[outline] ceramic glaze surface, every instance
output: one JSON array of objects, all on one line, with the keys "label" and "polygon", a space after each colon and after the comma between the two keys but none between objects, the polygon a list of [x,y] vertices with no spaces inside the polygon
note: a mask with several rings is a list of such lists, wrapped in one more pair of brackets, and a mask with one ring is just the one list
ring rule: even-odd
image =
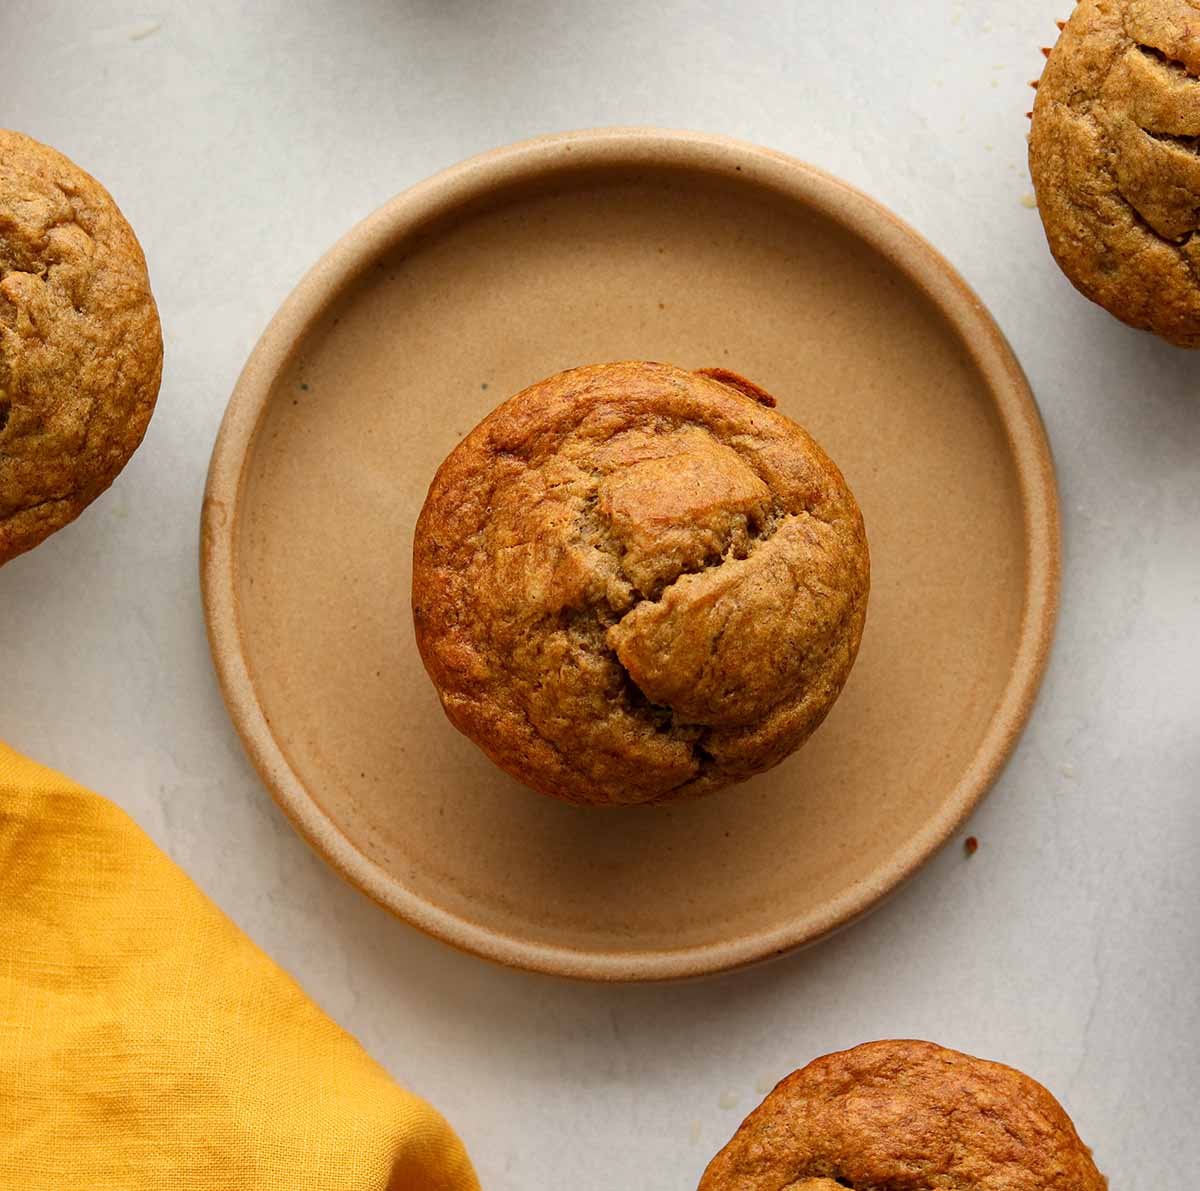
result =
[{"label": "ceramic glaze surface", "polygon": [[[524,146],[466,166],[399,200],[335,249],[273,326],[236,393],[209,492],[222,521],[206,572],[210,589],[228,579],[240,631],[215,642],[229,688],[228,644],[247,680],[232,691],[233,712],[276,793],[307,836],[356,882],[423,928],[494,959],[575,975],[615,979],[686,975],[749,962],[816,938],[866,909],[928,855],[980,794],[1009,745],[1037,673],[1049,623],[1055,551],[1052,484],[1031,399],[1001,340],[931,251],[856,193],[793,162],[717,139],[614,133]],[[873,592],[860,659],[831,717],[800,753],[770,773],[704,800],[658,809],[594,812],[554,804],[511,781],[446,722],[414,646],[409,598],[412,528],[434,470],[457,441],[500,400],[544,376],[579,363],[636,358],[732,368],[767,388],[830,452],[861,502],[872,552]],[[241,465],[223,463],[236,436],[248,444]],[[964,309],[977,333],[969,351],[960,323]]]}]

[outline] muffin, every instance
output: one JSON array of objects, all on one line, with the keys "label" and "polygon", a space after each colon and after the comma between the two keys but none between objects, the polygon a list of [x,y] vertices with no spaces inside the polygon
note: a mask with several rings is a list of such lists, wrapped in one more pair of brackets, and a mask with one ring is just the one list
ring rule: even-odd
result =
[{"label": "muffin", "polygon": [[801,745],[824,719],[845,683],[859,647],[867,607],[869,564],[862,517],[839,471],[803,428],[774,410],[774,400],[748,381],[721,370],[692,372],[658,363],[629,362],[578,368],[536,384],[501,405],[454,449],[434,478],[416,527],[412,607],[419,650],[451,722],[516,779],[545,794],[587,806],[656,803],[712,791],[774,766]]},{"label": "muffin", "polygon": [[918,1041],[879,1041],[820,1058],[783,1080],[745,1121],[728,1145],[711,1161],[700,1182],[699,1191],[892,1191],[1104,1191],[1107,1185],[1063,1109],[1043,1086],[1012,1068]]},{"label": "muffin", "polygon": [[154,407],[161,377],[162,339],[143,254],[131,229],[104,188],[60,153],[19,133],[0,129],[0,564],[29,549],[72,520],[113,481],[141,441]]},{"label": "muffin", "polygon": [[1146,329],[1181,347],[1200,347],[1200,218],[1200,10],[1186,0],[1080,0],[1049,56],[1033,108],[1029,157],[1038,206],[1052,253],[1068,278],[1084,294],[1132,326]]}]

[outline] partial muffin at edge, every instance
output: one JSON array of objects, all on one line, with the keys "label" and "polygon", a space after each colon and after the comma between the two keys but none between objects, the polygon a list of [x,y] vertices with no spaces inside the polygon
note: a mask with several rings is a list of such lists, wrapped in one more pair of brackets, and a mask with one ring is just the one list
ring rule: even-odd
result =
[{"label": "partial muffin at edge", "polygon": [[588,805],[649,803],[709,792],[771,767],[796,749],[823,720],[848,677],[861,639],[870,582],[863,518],[838,469],[800,426],[772,409],[773,399],[733,374],[692,372],[662,364],[629,362],[574,369],[534,385],[501,405],[458,445],[438,470],[417,523],[414,545],[413,610],[418,647],[450,720],[507,772],[542,793]]},{"label": "partial muffin at edge", "polygon": [[886,1040],[827,1055],[788,1076],[768,1095],[706,1169],[697,1191],[887,1191],[1103,1191],[1108,1186],[1063,1108],[1040,1083],[1012,1068],[921,1041]]},{"label": "partial muffin at edge", "polygon": [[1200,10],[1183,0],[1080,0],[1050,55],[1039,83],[1032,118],[1029,159],[1040,214],[1053,256],[1077,289],[1127,324],[1152,331],[1177,346],[1200,348],[1200,195]]},{"label": "partial muffin at edge", "polygon": [[141,441],[154,408],[161,376],[163,340],[143,254],[134,234],[105,188],[60,153],[17,132],[0,129],[0,564],[29,549],[72,520],[113,481]]}]

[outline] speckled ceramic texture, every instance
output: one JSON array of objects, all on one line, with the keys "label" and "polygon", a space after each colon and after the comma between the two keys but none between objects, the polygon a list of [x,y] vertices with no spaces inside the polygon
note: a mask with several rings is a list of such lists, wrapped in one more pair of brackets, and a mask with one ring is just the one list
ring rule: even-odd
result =
[{"label": "speckled ceramic texture", "polygon": [[[1052,638],[1059,577],[1058,513],[1052,462],[1036,406],[1017,362],[982,304],[933,248],[883,208],[843,183],[778,153],[708,135],[619,128],[540,139],[474,158],[402,194],[351,231],[304,279],[263,335],[234,391],[213,456],[202,520],[201,572],[211,644],[224,695],[247,750],[276,800],[318,852],[364,892],[422,930],[494,961],[583,979],[678,979],[750,964],[823,937],[873,907],[941,846],[992,784],[1030,712]],[[837,460],[862,506],[872,549],[872,600],[860,657],[839,703],[807,747],[772,772],[704,800],[661,808],[597,811],[557,804],[512,782],[446,722],[414,646],[409,599],[412,526],[437,465],[463,434],[501,400],[536,380],[576,364],[637,358],[734,369],[766,388]]]}]

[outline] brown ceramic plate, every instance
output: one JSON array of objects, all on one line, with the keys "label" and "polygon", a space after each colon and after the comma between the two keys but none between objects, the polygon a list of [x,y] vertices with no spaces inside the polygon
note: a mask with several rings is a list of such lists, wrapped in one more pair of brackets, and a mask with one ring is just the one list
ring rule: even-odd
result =
[{"label": "brown ceramic plate", "polygon": [[[1057,601],[1058,529],[1053,466],[1037,409],[1017,362],[980,302],[936,252],[886,210],[843,183],[775,152],[711,136],[648,130],[609,130],[536,140],[470,160],[402,194],[350,232],[308,274],[269,326],[234,391],[213,456],[202,524],[202,578],[212,650],[231,715],[264,782],[301,832],[349,881],[423,931],[496,961],[576,977],[615,980],[685,977],[748,964],[820,938],[874,906],[945,842],[994,780],[1029,713],[1048,652]],[[446,722],[414,647],[409,601],[412,527],[437,464],[499,400],[569,365],[633,358],[736,369],[779,397],[780,408],[810,429],[843,469],[863,508],[873,555],[873,592],[862,652],[843,696],[811,743],[777,770],[708,799],[661,809],[589,811],[558,804],[513,783]]]}]

